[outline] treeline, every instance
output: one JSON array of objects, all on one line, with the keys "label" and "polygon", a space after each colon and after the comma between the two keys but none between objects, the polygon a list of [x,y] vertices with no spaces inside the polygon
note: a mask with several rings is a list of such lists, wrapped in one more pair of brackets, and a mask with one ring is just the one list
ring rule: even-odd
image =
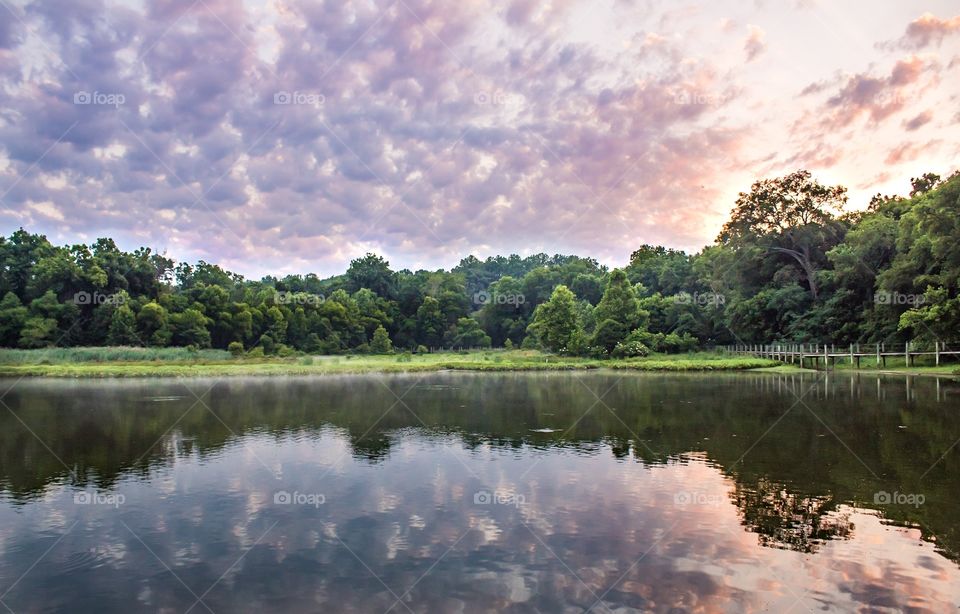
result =
[{"label": "treeline", "polygon": [[875,196],[865,211],[845,212],[846,188],[821,185],[805,171],[757,182],[739,198],[716,243],[695,254],[645,244],[634,252],[627,267],[610,271],[590,257],[538,255],[463,259],[452,271],[393,271],[385,259],[371,253],[352,262],[344,274],[324,279],[311,274],[249,280],[209,263],[180,264],[147,248],[125,253],[109,238],[90,245],[54,246],[43,236],[20,229],[0,241],[0,345],[10,347],[114,345],[210,347],[260,354],[420,351],[440,347],[530,347],[586,356],[637,356],[651,352],[679,352],[714,344],[774,342],[867,343],[923,339],[953,341],[960,326],[960,173],[944,181],[934,173],[913,179],[909,196]]}]

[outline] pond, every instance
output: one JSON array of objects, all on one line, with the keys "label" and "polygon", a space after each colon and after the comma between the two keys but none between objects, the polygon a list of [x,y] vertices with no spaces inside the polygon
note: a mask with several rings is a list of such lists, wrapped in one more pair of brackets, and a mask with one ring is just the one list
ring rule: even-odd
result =
[{"label": "pond", "polygon": [[37,379],[0,380],[0,512],[0,605],[13,612],[543,612],[956,611],[960,603],[960,383],[947,379],[816,373],[644,374],[597,371],[580,373],[447,373],[286,378],[70,381]]}]

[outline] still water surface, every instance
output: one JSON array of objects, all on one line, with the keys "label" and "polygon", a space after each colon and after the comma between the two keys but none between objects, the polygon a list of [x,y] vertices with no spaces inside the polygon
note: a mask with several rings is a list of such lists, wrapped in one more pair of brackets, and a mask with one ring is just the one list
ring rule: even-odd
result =
[{"label": "still water surface", "polygon": [[862,376],[745,374],[660,375],[593,372],[585,374],[452,374],[208,380],[4,381],[0,420],[0,611],[25,612],[618,612],[959,611],[960,589],[960,384],[946,379]]}]

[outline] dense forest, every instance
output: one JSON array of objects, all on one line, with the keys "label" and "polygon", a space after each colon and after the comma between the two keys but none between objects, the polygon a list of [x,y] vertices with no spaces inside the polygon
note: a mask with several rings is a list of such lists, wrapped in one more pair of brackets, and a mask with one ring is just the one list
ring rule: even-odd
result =
[{"label": "dense forest", "polygon": [[762,180],[740,195],[716,242],[695,255],[649,244],[638,247],[625,267],[611,270],[589,257],[554,255],[467,257],[450,271],[393,271],[386,260],[372,253],[352,261],[344,274],[324,279],[312,274],[247,280],[212,263],[180,264],[145,247],[128,253],[105,237],[90,245],[54,246],[44,236],[19,229],[0,242],[0,346],[29,348],[93,345],[175,346],[227,348],[234,353],[266,354],[419,351],[442,347],[529,347],[576,355],[633,356],[733,343],[805,342],[847,344],[927,340],[954,341],[960,318],[960,172],[945,180],[931,173],[912,179],[909,196],[875,195],[866,209],[848,212],[846,188],[822,185],[804,170],[781,177]]}]

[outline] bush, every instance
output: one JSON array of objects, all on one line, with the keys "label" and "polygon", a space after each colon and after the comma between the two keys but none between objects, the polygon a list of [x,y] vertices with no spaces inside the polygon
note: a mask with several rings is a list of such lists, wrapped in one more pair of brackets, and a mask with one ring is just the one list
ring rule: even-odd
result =
[{"label": "bush", "polygon": [[573,356],[583,356],[589,354],[589,342],[586,334],[582,329],[578,329],[571,335],[570,340],[566,348],[564,353]]},{"label": "bush", "polygon": [[586,350],[586,354],[589,358],[598,359],[604,359],[608,357],[608,353],[605,347],[599,346],[589,346]]},{"label": "bush", "polygon": [[649,355],[650,351],[645,345],[638,341],[626,341],[618,343],[611,354],[615,358],[625,358],[644,357]]},{"label": "bush", "polygon": [[264,349],[262,346],[258,346],[251,349],[247,354],[248,357],[253,358],[263,358],[265,355]]},{"label": "bush", "polygon": [[422,345],[418,345],[416,352],[418,354],[425,354],[429,353],[429,349],[426,346]]},{"label": "bush", "polygon": [[514,345],[511,339],[507,338],[504,343],[503,346],[505,350],[510,350],[514,349]]},{"label": "bush", "polygon": [[411,351],[404,351],[403,353],[397,356],[397,362],[400,363],[412,362],[413,357]]},{"label": "bush", "polygon": [[653,333],[646,331],[634,330],[625,341],[638,341],[644,344],[654,352],[671,354],[689,352],[695,350],[698,345],[697,339],[688,333],[684,333],[681,335],[674,333],[662,334],[664,333]]},{"label": "bush", "polygon": [[269,334],[264,334],[260,337],[258,345],[262,347],[264,354],[273,354],[276,348],[276,344],[274,340]]},{"label": "bush", "polygon": [[234,341],[229,344],[227,349],[234,358],[239,357],[243,355],[245,351],[244,345],[238,341]]},{"label": "bush", "polygon": [[626,337],[628,332],[623,324],[615,320],[608,318],[598,325],[593,337],[592,345],[602,347],[608,352],[612,351],[614,347]]},{"label": "bush", "polygon": [[688,333],[684,333],[680,336],[675,333],[669,333],[664,338],[662,344],[662,351],[666,353],[683,353],[695,350],[698,344],[697,339]]}]

